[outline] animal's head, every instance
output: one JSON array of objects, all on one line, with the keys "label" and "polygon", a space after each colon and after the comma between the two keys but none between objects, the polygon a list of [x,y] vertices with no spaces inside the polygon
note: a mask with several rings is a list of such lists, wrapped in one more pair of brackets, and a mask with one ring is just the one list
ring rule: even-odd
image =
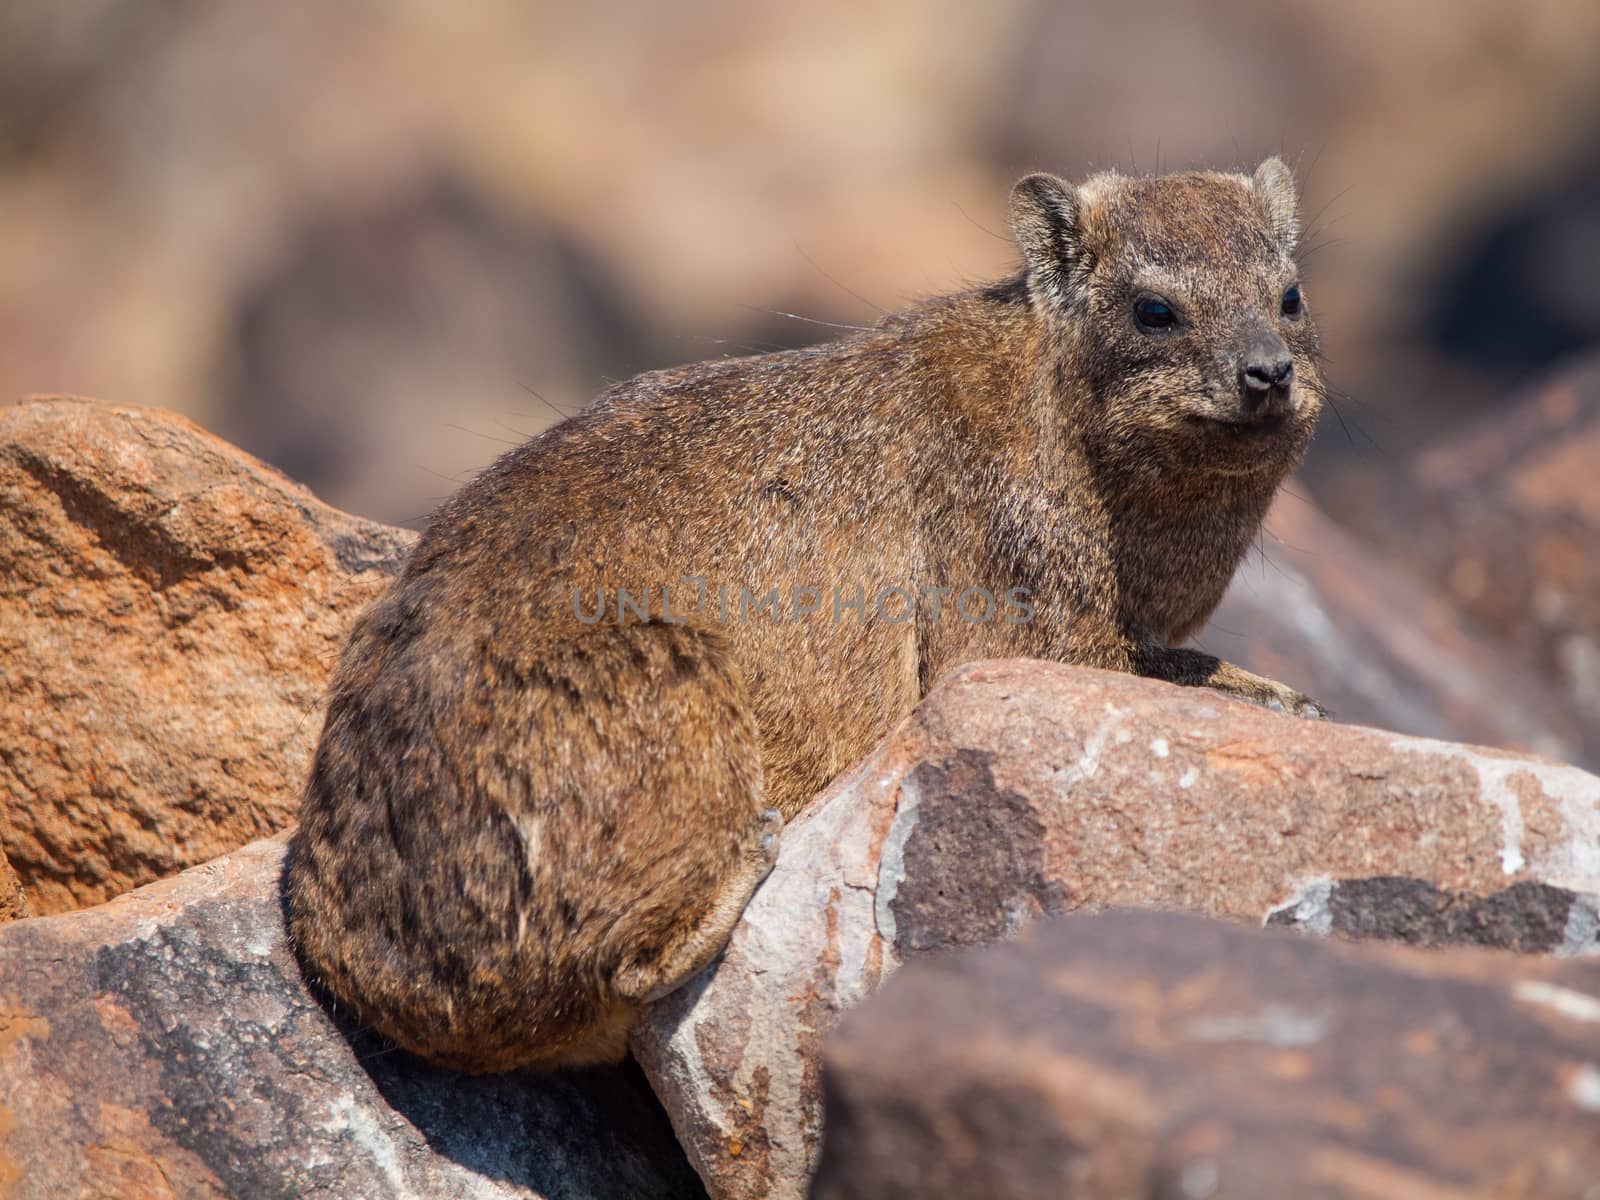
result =
[{"label": "animal's head", "polygon": [[1304,451],[1323,403],[1316,330],[1293,256],[1299,228],[1296,193],[1289,168],[1270,157],[1252,175],[1192,172],[1145,179],[1102,173],[1077,186],[1041,173],[1020,180],[1012,194],[1012,224],[1027,261],[1028,295],[1075,378],[1087,382],[1088,419],[1109,439],[1104,450],[1158,469],[1177,468],[1234,475],[1286,471]]}]

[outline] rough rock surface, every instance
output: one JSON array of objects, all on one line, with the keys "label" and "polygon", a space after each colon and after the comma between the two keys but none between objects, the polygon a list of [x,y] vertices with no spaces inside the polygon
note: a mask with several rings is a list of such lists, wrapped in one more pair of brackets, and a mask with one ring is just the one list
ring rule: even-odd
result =
[{"label": "rough rock surface", "polygon": [[7,684],[0,695],[0,841],[39,914],[92,903],[282,829],[291,821],[320,717],[324,681],[352,617],[392,575],[413,535],[337,512],[262,464],[173,414],[57,397],[0,409],[0,656]]},{"label": "rough rock surface", "polygon": [[[655,1007],[634,1045],[692,1160],[715,1197],[801,1196],[820,1147],[819,1044],[841,1013],[871,994],[900,961],[924,950],[985,943],[1010,935],[1036,914],[1079,908],[1146,906],[1186,908],[1258,924],[1265,921],[1427,942],[1458,940],[1574,954],[1594,952],[1600,925],[1600,779],[1571,767],[1513,754],[1346,726],[1293,720],[1204,691],[1044,662],[977,663],[952,675],[878,748],[785,830],[778,866],[753,899],[717,967]],[[1406,900],[1374,911],[1371,902],[1386,887]]]},{"label": "rough rock surface", "polygon": [[1177,914],[1117,913],[1040,921],[1014,944],[912,964],[878,996],[845,1019],[826,1050],[827,1131],[815,1200],[890,1200],[931,1196],[988,1200],[1282,1200],[1484,1200],[1515,1197],[1587,1200],[1600,1175],[1600,962],[1560,963],[1459,950],[1433,953],[1290,937]]},{"label": "rough rock surface", "polygon": [[[1336,720],[1425,736],[1521,749],[1566,761],[1600,767],[1600,744],[1586,747],[1582,725],[1570,702],[1545,684],[1527,662],[1473,626],[1434,584],[1408,566],[1415,554],[1394,562],[1352,538],[1305,500],[1284,490],[1269,513],[1259,551],[1243,564],[1209,625],[1195,641],[1200,647],[1259,673],[1288,682],[1330,708]],[[1408,522],[1404,532],[1408,540],[1417,536]]]},{"label": "rough rock surface", "polygon": [[279,892],[282,840],[259,843],[95,909],[10,924],[0,931],[0,1196],[27,1200],[100,1195],[120,1200],[333,1197],[549,1198],[690,1197],[703,1195],[646,1083],[632,1067],[550,1076],[467,1077],[431,1069],[330,1018],[310,994],[283,937]]},{"label": "rough rock surface", "polygon": [[31,915],[31,911],[21,887],[20,881],[11,867],[3,849],[0,847],[0,924]]},{"label": "rough rock surface", "polygon": [[1583,750],[1590,761],[1600,760],[1600,469],[1600,354],[1585,359],[1470,430],[1423,453],[1393,504],[1406,506],[1405,528],[1376,529],[1417,560],[1441,585],[1450,599],[1555,681],[1587,737]]}]

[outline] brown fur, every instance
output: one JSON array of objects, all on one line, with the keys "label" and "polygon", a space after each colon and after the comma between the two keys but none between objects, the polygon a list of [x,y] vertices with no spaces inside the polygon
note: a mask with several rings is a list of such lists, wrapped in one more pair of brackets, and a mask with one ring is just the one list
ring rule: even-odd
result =
[{"label": "brown fur", "polygon": [[[422,1056],[473,1071],[591,1061],[619,1055],[636,1006],[684,981],[717,952],[774,855],[777,826],[904,715],[944,671],[982,656],[1035,656],[1205,685],[1309,715],[1321,715],[1303,695],[1197,652],[1170,648],[1205,622],[1254,536],[1278,483],[1304,451],[1321,404],[1312,319],[1279,311],[1294,269],[1295,200],[1287,169],[1271,159],[1254,175],[1098,176],[1077,189],[1046,175],[1023,180],[1012,200],[1025,271],[1000,285],[928,302],[859,335],[813,349],[651,373],[612,388],[588,410],[507,455],[438,511],[399,581],[356,625],[336,675],[286,879],[292,935],[308,971],[365,1022]],[[1241,354],[1251,341],[1290,349],[1296,374],[1271,428],[1241,426]],[[1027,589],[1031,620],[964,620],[956,600],[966,588]],[[1154,290],[1184,314],[1182,328],[1151,333],[1135,323],[1131,304]],[[780,588],[785,619],[739,608],[740,587],[759,597]],[[617,588],[648,596],[649,620],[614,609]],[[819,589],[821,612],[795,617],[790,587]],[[866,611],[833,606],[860,587]]]}]

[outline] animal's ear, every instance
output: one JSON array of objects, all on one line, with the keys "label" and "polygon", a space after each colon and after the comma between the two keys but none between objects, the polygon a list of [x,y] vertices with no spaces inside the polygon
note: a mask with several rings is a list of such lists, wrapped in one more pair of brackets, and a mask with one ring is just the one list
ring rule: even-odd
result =
[{"label": "animal's ear", "polygon": [[1023,178],[1013,187],[1010,205],[1012,228],[1027,262],[1030,278],[1039,290],[1060,300],[1069,300],[1089,265],[1083,237],[1083,204],[1076,189],[1056,176],[1039,172]]},{"label": "animal's ear", "polygon": [[1299,233],[1298,201],[1292,172],[1281,159],[1275,156],[1266,159],[1257,167],[1252,180],[1252,187],[1258,204],[1269,226],[1286,253],[1292,253]]}]

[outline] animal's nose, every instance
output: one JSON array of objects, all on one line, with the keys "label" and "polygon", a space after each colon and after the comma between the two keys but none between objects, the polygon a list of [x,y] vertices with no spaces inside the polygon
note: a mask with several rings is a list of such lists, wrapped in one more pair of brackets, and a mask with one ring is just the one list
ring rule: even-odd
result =
[{"label": "animal's nose", "polygon": [[1286,387],[1292,378],[1294,366],[1292,358],[1286,351],[1273,358],[1247,361],[1244,368],[1244,383],[1247,388],[1260,391]]},{"label": "animal's nose", "polygon": [[1243,404],[1247,412],[1253,412],[1265,406],[1269,400],[1286,393],[1292,381],[1294,370],[1293,359],[1284,343],[1274,333],[1254,338],[1242,356],[1240,366]]}]

